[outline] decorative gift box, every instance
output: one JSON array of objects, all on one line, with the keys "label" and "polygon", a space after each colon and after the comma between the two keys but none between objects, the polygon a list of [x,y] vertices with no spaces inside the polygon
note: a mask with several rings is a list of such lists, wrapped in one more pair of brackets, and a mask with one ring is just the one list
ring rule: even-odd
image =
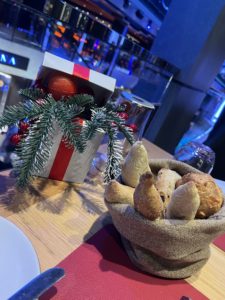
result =
[{"label": "decorative gift box", "polygon": [[38,176],[56,180],[77,183],[82,183],[84,180],[90,168],[93,159],[101,142],[104,135],[104,132],[99,131],[91,140],[87,141],[87,145],[84,152],[80,153],[73,148],[75,147],[70,147],[68,148],[63,140],[63,135],[59,128],[58,130],[58,134],[54,136],[53,144],[51,152],[51,156],[47,162],[42,172],[38,174]]},{"label": "decorative gift box", "polygon": [[130,143],[134,143],[132,128],[125,124],[125,115],[120,108],[107,101],[115,87],[115,79],[60,58],[46,52],[43,64],[33,87],[18,91],[24,100],[16,105],[6,108],[0,120],[0,129],[6,126],[16,126],[18,132],[9,137],[11,144],[15,147],[16,157],[14,166],[17,176],[17,185],[24,188],[34,176],[41,176],[54,179],[80,183],[84,180],[92,160],[104,134],[108,134],[107,159],[103,181],[107,182],[120,176],[122,153],[121,144],[117,137],[121,132]]},{"label": "decorative gift box", "polygon": [[[83,153],[79,153],[73,147],[67,148],[63,140],[63,135],[59,127],[56,125],[58,127],[56,131],[57,133],[54,137],[51,156],[45,166],[42,172],[38,174],[38,176],[56,180],[60,180],[69,182],[82,183],[84,180],[91,165],[91,163],[101,142],[104,135],[104,131],[98,131],[96,135],[91,140],[87,141],[87,145]],[[78,93],[89,93],[93,94],[97,106],[103,106],[107,101],[107,100],[114,90],[116,81],[115,79],[80,65],[55,56],[49,53],[45,53],[43,64],[38,75],[38,83],[41,87],[45,87],[51,79],[51,75],[53,71],[59,71],[70,75],[75,79],[76,87]],[[85,120],[82,125],[85,126]]]},{"label": "decorative gift box", "polygon": [[[225,232],[225,205],[223,200],[223,205],[217,213],[212,215],[207,219],[180,220],[178,219],[160,219],[152,221],[144,217],[136,211],[132,205],[117,203],[111,203],[105,201],[115,226],[122,236],[122,240],[128,255],[133,263],[142,270],[157,276],[175,279],[188,277],[202,268],[207,261],[210,255],[210,243],[218,236]],[[192,167],[184,163],[173,160],[156,160],[150,160],[150,168],[155,175],[160,169],[164,168],[173,170],[177,172],[182,176],[188,173],[202,173]]]}]

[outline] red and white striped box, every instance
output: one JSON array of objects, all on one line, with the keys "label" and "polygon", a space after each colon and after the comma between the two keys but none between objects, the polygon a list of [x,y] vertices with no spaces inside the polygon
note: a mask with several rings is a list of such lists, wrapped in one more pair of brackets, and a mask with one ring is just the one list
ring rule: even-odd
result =
[{"label": "red and white striped box", "polygon": [[87,142],[87,146],[84,152],[80,153],[73,148],[68,148],[63,141],[63,135],[58,127],[56,130],[57,133],[54,138],[51,156],[47,162],[42,172],[38,174],[38,176],[56,180],[77,183],[82,183],[84,180],[90,168],[93,159],[102,140],[104,133],[99,131],[92,139]]},{"label": "red and white striped box", "polygon": [[[57,133],[54,137],[52,152],[52,155],[46,164],[44,169],[38,176],[56,180],[78,183],[82,183],[84,180],[90,168],[93,159],[105,133],[99,131],[93,138],[92,140],[88,141],[86,149],[83,153],[80,153],[73,148],[66,147],[63,141],[63,135],[59,127],[56,126],[56,131]],[[45,81],[45,80],[53,70],[60,71],[75,77],[78,84],[85,84],[85,86],[89,86],[94,92],[94,98],[98,106],[104,105],[108,98],[114,90],[116,81],[115,79],[82,66],[58,57],[49,53],[45,53],[43,64],[38,75],[38,80]]]}]

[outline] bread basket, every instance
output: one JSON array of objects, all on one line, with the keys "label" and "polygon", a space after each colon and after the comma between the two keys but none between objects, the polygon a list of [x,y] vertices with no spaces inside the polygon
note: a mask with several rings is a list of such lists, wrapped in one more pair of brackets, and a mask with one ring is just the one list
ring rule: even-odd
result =
[{"label": "bread basket", "polygon": [[[121,235],[123,243],[128,255],[133,263],[142,270],[157,276],[176,279],[182,278],[186,278],[190,276],[201,269],[207,261],[210,255],[210,243],[218,236],[225,232],[225,206],[224,201],[222,207],[219,212],[206,219],[197,219],[189,221],[185,220],[165,219],[151,221],[145,218],[137,212],[132,206],[125,204],[113,204],[105,201],[115,226]],[[194,172],[198,173],[199,171],[188,165],[174,160],[156,160],[150,160],[151,170],[155,173],[162,168],[168,168],[177,171],[181,176],[189,172]]]}]

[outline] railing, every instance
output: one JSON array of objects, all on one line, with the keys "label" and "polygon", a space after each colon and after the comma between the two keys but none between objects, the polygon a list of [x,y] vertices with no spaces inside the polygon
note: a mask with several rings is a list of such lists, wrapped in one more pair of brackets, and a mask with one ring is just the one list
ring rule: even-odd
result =
[{"label": "railing", "polygon": [[0,0],[0,37],[13,41],[30,45],[37,48],[42,49],[45,35],[46,33],[46,28],[51,20],[48,16],[32,8],[17,2],[18,1],[4,0]]},{"label": "railing", "polygon": [[168,63],[152,55],[149,50],[145,49],[136,43],[112,30],[109,24],[106,27],[99,19],[97,20],[86,12],[79,10],[65,2],[59,1],[59,5],[55,6],[58,10],[52,11],[47,14],[20,3],[15,0],[0,0],[0,37],[37,48],[41,51],[47,51],[72,61],[85,65],[90,68],[109,75],[118,76],[118,83],[120,78],[123,84],[129,78],[127,87],[128,89],[132,75],[136,83],[141,78],[152,81],[152,77],[157,78],[157,85],[160,80],[163,88],[170,79],[174,71]]}]

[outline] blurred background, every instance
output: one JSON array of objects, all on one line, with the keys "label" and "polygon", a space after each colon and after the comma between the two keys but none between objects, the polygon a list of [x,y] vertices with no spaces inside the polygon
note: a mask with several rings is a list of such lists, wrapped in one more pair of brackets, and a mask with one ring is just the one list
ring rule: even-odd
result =
[{"label": "blurred background", "polygon": [[[215,176],[225,179],[221,165],[223,161],[223,153],[225,141],[225,118],[224,114],[225,98],[224,94],[225,80],[225,44],[224,40],[225,29],[223,29],[225,1],[196,0],[194,4],[190,1],[168,0],[77,0],[70,1],[51,0],[0,0],[0,116],[8,105],[16,104],[20,99],[17,92],[20,88],[29,87],[36,78],[45,51],[82,65],[113,77],[117,79],[117,89],[112,98],[115,101],[134,101],[137,106],[137,99],[143,103],[149,102],[155,107],[147,117],[142,135],[165,150],[180,157],[180,150],[189,143],[207,144],[216,153]],[[7,159],[3,153],[6,130],[0,132],[0,168],[7,167]],[[147,109],[149,105],[143,105]]]}]

